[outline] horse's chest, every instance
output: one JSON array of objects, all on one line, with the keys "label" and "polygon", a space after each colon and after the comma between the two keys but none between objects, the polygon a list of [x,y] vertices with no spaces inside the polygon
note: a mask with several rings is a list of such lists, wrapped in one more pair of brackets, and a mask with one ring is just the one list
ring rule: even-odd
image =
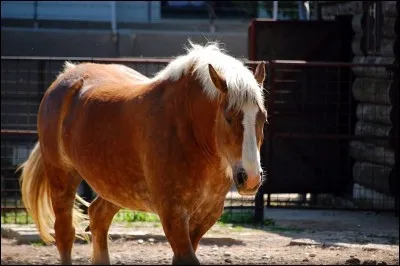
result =
[{"label": "horse's chest", "polygon": [[204,201],[215,202],[225,198],[231,186],[231,182],[229,180],[219,179],[218,178],[219,182],[209,182],[205,187],[203,194]]}]

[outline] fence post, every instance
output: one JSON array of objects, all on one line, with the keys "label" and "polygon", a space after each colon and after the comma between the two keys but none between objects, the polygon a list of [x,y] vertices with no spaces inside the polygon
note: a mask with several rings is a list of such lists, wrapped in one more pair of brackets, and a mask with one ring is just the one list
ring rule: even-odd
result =
[{"label": "fence post", "polygon": [[[265,208],[264,195],[265,194],[264,185],[267,183],[263,181],[263,183],[259,189],[258,193],[256,194],[255,201],[255,218],[254,216],[255,223],[262,223],[264,219],[264,206]],[[269,137],[271,133],[267,131],[269,130],[264,130],[264,142],[261,148],[261,157],[262,163],[266,163],[263,165],[263,169],[266,173],[265,174],[266,177],[270,164],[270,158],[271,142]],[[271,63],[268,61],[266,62],[267,72],[266,70],[267,76],[265,82],[266,86],[264,85],[267,91],[266,94],[270,93],[274,76],[271,71],[272,69]],[[269,128],[265,124],[264,129]],[[269,111],[268,106],[265,108]]]},{"label": "fence post", "polygon": [[255,201],[255,218],[254,216],[255,223],[259,223],[260,224],[263,222],[264,218],[264,193],[263,184],[259,189],[258,193],[256,194]]}]

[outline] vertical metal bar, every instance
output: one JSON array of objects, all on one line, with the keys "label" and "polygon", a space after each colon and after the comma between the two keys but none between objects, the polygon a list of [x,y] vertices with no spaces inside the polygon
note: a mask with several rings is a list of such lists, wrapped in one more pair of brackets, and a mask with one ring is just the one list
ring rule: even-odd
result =
[{"label": "vertical metal bar", "polygon": [[147,1],[147,12],[148,22],[152,22],[152,1]]},{"label": "vertical metal bar", "polygon": [[40,104],[42,97],[46,89],[45,86],[45,61],[39,59],[38,62],[38,68],[37,72],[38,76],[38,84],[37,86],[38,96],[37,100],[39,104]]},{"label": "vertical metal bar", "polygon": [[[352,94],[352,86],[353,72],[351,68],[349,72],[348,89],[347,110],[348,114],[347,121],[347,133],[348,137],[353,135],[352,128],[352,117],[353,113]],[[353,198],[354,194],[354,177],[352,173],[352,163],[353,161],[349,151],[347,157],[347,170],[351,178],[351,188],[349,188],[351,194],[351,198]],[[350,146],[350,143],[347,144]],[[356,111],[355,109],[354,112]]]},{"label": "vertical metal bar", "polygon": [[115,35],[117,31],[116,16],[116,1],[110,1],[111,9],[111,26],[112,34]]},{"label": "vertical metal bar", "polygon": [[339,65],[338,67],[337,84],[337,95],[336,112],[336,124],[335,129],[336,127],[336,133],[338,134],[342,133],[340,131],[340,119],[339,112],[340,114],[341,96],[341,69]]},{"label": "vertical metal bar", "polygon": [[[264,219],[264,181],[255,197],[255,218],[254,216],[255,223],[262,223]],[[266,144],[268,147],[268,143],[264,143],[263,143],[261,152],[262,164],[268,160],[268,154],[265,152],[266,148]],[[265,167],[263,164],[263,171],[267,171],[268,167]],[[250,65],[250,66],[253,72],[255,67],[254,65]],[[267,64],[267,73],[269,73],[269,64]],[[268,76],[267,79],[267,83],[269,83],[268,80]],[[267,142],[267,138],[264,138],[266,141]],[[264,130],[264,134],[266,133]],[[267,165],[268,166],[268,162]]]},{"label": "vertical metal bar", "polygon": [[37,19],[38,15],[38,1],[34,1],[34,19],[33,17],[34,22],[33,23],[34,29],[37,29],[38,27],[38,23]]},{"label": "vertical metal bar", "polygon": [[278,19],[278,1],[273,1],[273,19],[276,20]]},{"label": "vertical metal bar", "polygon": [[310,18],[309,5],[309,1],[305,1],[299,0],[301,1],[297,1],[298,10],[298,14],[299,20],[309,20]]},{"label": "vertical metal bar", "polygon": [[305,0],[304,5],[306,16],[306,18],[304,19],[309,20],[310,20],[310,1],[306,1]]},{"label": "vertical metal bar", "polygon": [[256,194],[255,201],[255,215],[254,219],[255,223],[262,223],[264,219],[264,188],[263,190],[264,185],[262,185],[259,189],[258,193]]},{"label": "vertical metal bar", "polygon": [[117,27],[117,22],[116,5],[116,1],[110,1],[111,9],[111,24],[112,36],[112,40],[115,46],[115,56],[118,57],[120,56],[119,41]]},{"label": "vertical metal bar", "polygon": [[[399,129],[400,127],[398,118],[400,113],[400,100],[398,96],[398,92],[393,94],[393,107],[394,116],[395,120],[393,121],[394,129],[394,135],[395,139],[394,142],[394,149],[395,167],[393,177],[394,175],[393,194],[395,198],[394,214],[397,218],[399,215],[399,195],[400,173],[399,175],[400,167],[400,156]],[[397,84],[398,86],[400,75],[399,77],[400,72],[398,68],[394,68],[392,74],[392,79],[393,84]],[[393,86],[393,90],[399,90],[398,87]]]},{"label": "vertical metal bar", "polygon": [[248,52],[249,60],[257,60],[257,53],[256,34],[256,30],[257,20],[252,20],[252,21],[249,28],[248,48],[249,50]]},{"label": "vertical metal bar", "polygon": [[[269,101],[267,105],[267,109],[268,115],[269,116],[268,121],[269,125],[267,126],[268,130],[268,134],[266,139],[268,143],[268,149],[267,156],[268,154],[267,166],[268,174],[273,177],[273,169],[274,171],[272,164],[273,154],[274,130],[275,130],[273,126],[274,119],[273,114],[274,103],[275,89],[275,79],[276,63],[273,61],[269,61],[268,64],[268,70],[269,76],[268,81],[267,79],[269,85],[268,88],[270,93],[269,94]],[[267,207],[271,207],[271,196],[272,195],[268,194],[267,203]],[[269,115],[271,114],[272,116]]]}]

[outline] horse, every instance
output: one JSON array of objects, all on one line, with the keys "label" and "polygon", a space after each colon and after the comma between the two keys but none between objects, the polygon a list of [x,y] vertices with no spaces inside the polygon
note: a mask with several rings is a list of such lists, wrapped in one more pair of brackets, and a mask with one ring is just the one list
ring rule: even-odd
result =
[{"label": "horse", "polygon": [[[39,106],[37,122],[38,140],[24,163],[19,166],[22,170],[20,180],[23,203],[34,221],[45,244],[55,242],[62,264],[72,264],[71,253],[76,234],[82,235],[86,233],[81,221],[88,221],[87,231],[91,232],[92,264],[110,264],[108,245],[108,231],[115,214],[123,208],[157,214],[168,242],[173,251],[172,264],[201,264],[195,254],[201,238],[216,222],[223,212],[226,195],[234,184],[241,195],[255,195],[263,181],[263,171],[260,161],[260,150],[263,140],[263,129],[267,116],[264,100],[263,84],[265,77],[265,62],[259,63],[255,70],[251,70],[221,47],[219,42],[209,42],[203,45],[189,41],[184,53],[174,58],[162,69],[150,78],[124,65],[83,62],[78,64],[65,62],[64,67],[46,91]],[[90,205],[75,193],[82,179],[98,194]],[[79,203],[88,205],[87,216],[81,212]]]}]

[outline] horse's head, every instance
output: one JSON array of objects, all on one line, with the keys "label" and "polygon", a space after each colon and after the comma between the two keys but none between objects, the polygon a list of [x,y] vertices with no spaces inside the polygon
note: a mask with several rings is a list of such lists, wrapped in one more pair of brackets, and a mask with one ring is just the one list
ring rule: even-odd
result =
[{"label": "horse's head", "polygon": [[[213,124],[213,130],[209,131],[209,127],[204,127],[203,123],[199,122],[200,129],[194,130],[195,135],[210,135],[208,140],[216,141],[217,152],[222,162],[222,166],[232,178],[237,187],[239,193],[243,195],[252,195],[256,193],[261,184],[263,175],[260,160],[260,150],[263,140],[263,129],[267,114],[264,106],[263,87],[265,76],[265,62],[260,63],[254,72],[250,71],[242,62],[227,54],[224,50],[220,48],[218,43],[211,43],[205,46],[198,45],[189,41],[190,46],[186,49],[188,53],[177,58],[155,76],[154,80],[165,80],[176,81],[184,75],[189,73],[195,77],[196,82],[189,85],[191,89],[200,84],[203,93],[208,97],[207,101],[209,109],[205,110],[203,105],[205,101],[199,101],[197,96],[195,102],[199,104],[200,108],[191,107],[190,114]],[[214,146],[207,146],[207,152],[213,151]]]},{"label": "horse's head", "polygon": [[[267,114],[262,103],[251,100],[252,96],[243,97],[243,92],[234,92],[229,88],[230,82],[218,71],[209,63],[209,75],[216,88],[221,92],[215,128],[216,132],[217,145],[222,156],[227,162],[229,171],[232,171],[233,180],[238,190],[241,195],[254,195],[257,191],[261,184],[263,175],[260,159],[260,150],[263,140],[263,129]],[[259,87],[257,91],[261,91],[265,76],[265,65],[262,61],[257,67],[255,71],[251,76],[247,75],[248,78],[256,81]],[[233,107],[231,103],[235,97],[242,97],[241,101],[240,108]],[[240,91],[241,87],[236,89]]]}]

